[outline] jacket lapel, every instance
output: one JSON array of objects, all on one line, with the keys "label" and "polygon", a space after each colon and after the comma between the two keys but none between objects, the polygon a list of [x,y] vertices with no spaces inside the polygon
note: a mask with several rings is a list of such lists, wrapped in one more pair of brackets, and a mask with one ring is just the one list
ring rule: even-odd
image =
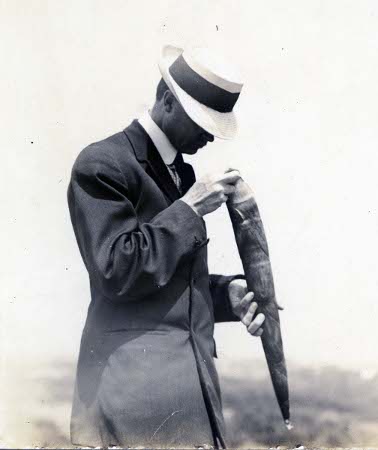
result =
[{"label": "jacket lapel", "polygon": [[125,135],[129,140],[133,148],[136,157],[145,170],[147,174],[151,176],[159,187],[172,202],[180,198],[180,194],[167,168],[158,151],[147,133],[137,120],[134,120],[129,127],[124,130]]},{"label": "jacket lapel", "polygon": [[181,177],[182,185],[182,194],[184,195],[192,186],[196,180],[194,171],[191,165],[186,163],[184,163],[183,172]]}]

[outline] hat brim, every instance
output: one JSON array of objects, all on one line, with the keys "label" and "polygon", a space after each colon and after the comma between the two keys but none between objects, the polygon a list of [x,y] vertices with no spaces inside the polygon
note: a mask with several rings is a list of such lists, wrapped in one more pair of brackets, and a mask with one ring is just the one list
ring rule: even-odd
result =
[{"label": "hat brim", "polygon": [[198,125],[214,136],[221,139],[233,139],[237,131],[237,120],[234,111],[226,113],[221,113],[202,104],[186,93],[175,81],[169,73],[169,68],[174,61],[181,55],[183,49],[172,46],[164,46],[161,57],[158,63],[159,68],[162,76],[169,88],[183,107],[188,116]]}]

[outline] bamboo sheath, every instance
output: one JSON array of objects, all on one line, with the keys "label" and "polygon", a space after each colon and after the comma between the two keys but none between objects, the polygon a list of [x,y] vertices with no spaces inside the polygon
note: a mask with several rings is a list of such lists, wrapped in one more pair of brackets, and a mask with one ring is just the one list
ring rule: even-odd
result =
[{"label": "bamboo sheath", "polygon": [[264,331],[261,337],[263,347],[273,386],[280,409],[287,428],[291,430],[289,402],[288,377],[282,342],[279,313],[276,301],[273,277],[267,242],[261,218],[253,192],[246,182],[241,179],[236,184],[235,193],[230,196],[227,202],[228,209],[233,227],[239,253],[243,266],[249,292],[254,291],[254,300],[258,305],[258,312],[265,314],[265,321],[263,327]]}]

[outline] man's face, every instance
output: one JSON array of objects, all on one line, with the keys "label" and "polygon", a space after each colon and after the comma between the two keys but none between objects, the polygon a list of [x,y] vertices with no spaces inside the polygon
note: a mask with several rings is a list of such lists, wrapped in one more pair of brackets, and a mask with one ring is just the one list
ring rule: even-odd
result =
[{"label": "man's face", "polygon": [[214,142],[214,136],[206,131],[194,122],[187,114],[181,105],[176,99],[171,92],[167,91],[164,97],[164,108],[165,112],[163,125],[164,129],[163,130],[172,144],[179,152],[189,154],[195,154],[199,149],[203,147],[209,142]]}]

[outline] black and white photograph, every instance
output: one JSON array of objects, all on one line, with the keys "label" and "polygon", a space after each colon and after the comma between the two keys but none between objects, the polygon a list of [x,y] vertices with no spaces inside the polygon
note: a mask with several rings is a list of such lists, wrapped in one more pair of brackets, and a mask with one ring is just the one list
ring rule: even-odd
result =
[{"label": "black and white photograph", "polygon": [[378,3],[372,0],[292,1],[218,0],[4,0],[0,2],[1,58],[2,230],[0,341],[0,448],[254,449],[378,448],[378,81]]}]

